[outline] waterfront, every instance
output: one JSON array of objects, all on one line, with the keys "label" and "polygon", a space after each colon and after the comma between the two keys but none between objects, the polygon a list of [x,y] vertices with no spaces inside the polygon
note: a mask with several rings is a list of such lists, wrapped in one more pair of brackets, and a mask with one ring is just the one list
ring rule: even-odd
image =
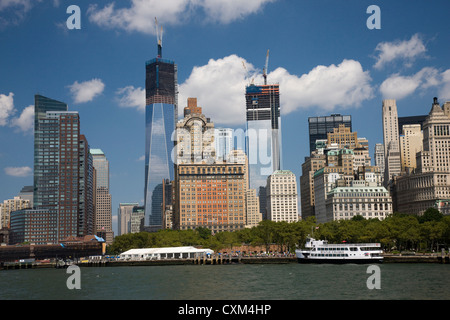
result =
[{"label": "waterfront", "polygon": [[379,264],[381,289],[368,289],[367,280],[372,274],[368,272],[368,265],[303,265],[291,263],[289,264],[264,264],[252,265],[242,264],[220,265],[206,265],[107,267],[98,267],[80,268],[81,275],[80,279],[81,289],[68,289],[66,283],[71,274],[66,273],[67,269],[47,269],[5,270],[0,272],[0,282],[2,286],[0,293],[0,300],[54,300],[181,300],[365,300],[450,300],[450,264]]}]

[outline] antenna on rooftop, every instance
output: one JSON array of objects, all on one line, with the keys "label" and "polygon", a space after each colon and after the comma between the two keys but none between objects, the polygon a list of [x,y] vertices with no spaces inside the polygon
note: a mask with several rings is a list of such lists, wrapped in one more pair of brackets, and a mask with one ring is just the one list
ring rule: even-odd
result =
[{"label": "antenna on rooftop", "polygon": [[267,50],[265,66],[263,70],[264,83],[266,86],[267,82],[267,74],[268,70],[269,54],[269,50]]},{"label": "antenna on rooftop", "polygon": [[162,57],[162,44],[163,32],[163,28],[162,25],[160,31],[159,32],[158,26],[158,22],[156,16],[155,18],[156,32],[158,48],[158,57]]}]

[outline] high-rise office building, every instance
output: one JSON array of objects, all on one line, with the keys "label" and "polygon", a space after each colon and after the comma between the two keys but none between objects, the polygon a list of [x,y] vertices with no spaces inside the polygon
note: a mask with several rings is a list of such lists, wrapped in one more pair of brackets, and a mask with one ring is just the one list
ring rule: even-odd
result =
[{"label": "high-rise office building", "polygon": [[35,152],[34,193],[34,208],[20,210],[12,213],[11,218],[12,239],[19,242],[27,241],[37,244],[54,243],[72,237],[78,237],[93,234],[93,182],[94,170],[87,140],[85,136],[80,134],[80,118],[77,112],[56,109],[67,109],[66,104],[40,96],[36,96]]},{"label": "high-rise office building", "polygon": [[267,177],[277,170],[280,170],[282,166],[282,148],[280,108],[280,102],[279,85],[252,85],[246,86],[246,117],[247,121],[246,152],[248,158],[250,187],[257,190],[261,187],[265,187],[267,182]]},{"label": "high-rise office building", "polygon": [[[437,98],[434,98],[432,106],[428,116],[423,124],[423,141],[422,150],[416,154],[417,166],[416,170],[397,177],[394,181],[394,210],[399,212],[418,215],[422,215],[429,207],[434,207],[443,212],[449,212],[448,200],[450,199],[450,120],[449,116],[438,103]],[[450,105],[448,101],[443,105]]]},{"label": "high-rise office building", "polygon": [[437,98],[434,98],[431,110],[423,125],[423,149],[417,158],[419,162],[417,165],[420,172],[450,173],[450,118],[439,105]]},{"label": "high-rise office building", "polygon": [[11,212],[18,210],[20,210],[26,208],[30,208],[32,204],[31,205],[30,200],[26,199],[22,199],[21,197],[17,196],[12,199],[4,200],[3,203],[0,203],[0,229],[5,228],[9,228],[10,224],[10,216]]},{"label": "high-rise office building", "polygon": [[[334,182],[331,177],[338,173],[347,179],[356,174],[362,168],[366,168],[371,166],[371,159],[369,155],[368,140],[365,138],[358,137],[357,132],[351,132],[351,120],[350,116],[333,115],[329,117],[323,117],[309,118],[310,128],[318,129],[317,125],[320,124],[319,128],[331,131],[325,134],[326,139],[315,140],[316,149],[312,151],[310,157],[306,157],[305,161],[302,165],[302,174],[300,178],[301,208],[302,220],[311,216],[324,217],[325,211],[325,203],[319,199],[319,206],[317,206],[316,199],[317,196],[315,183],[318,182],[327,187],[326,191],[329,191]],[[317,176],[316,171],[323,169],[320,183],[315,177]],[[320,197],[326,197],[326,192],[318,196]],[[329,180],[331,184],[322,183]],[[332,125],[338,125],[334,129]],[[345,118],[346,124],[342,122]]]},{"label": "high-rise office building", "polygon": [[234,144],[233,129],[229,128],[215,128],[215,141],[216,159],[219,160],[225,160],[232,150],[234,150]]},{"label": "high-rise office building", "polygon": [[214,233],[222,231],[232,231],[243,229],[246,224],[246,185],[245,164],[225,162],[217,162],[212,164],[202,163],[189,163],[177,165],[176,180],[176,194],[175,198],[173,223],[174,229],[180,230],[193,229],[200,227],[208,228]]},{"label": "high-rise office building", "polygon": [[381,172],[384,174],[385,168],[384,146],[384,145],[380,143],[377,143],[375,146],[374,150],[375,166],[379,167]]},{"label": "high-rise office building", "polygon": [[148,218],[148,226],[147,230],[152,231],[161,229],[163,224],[162,218],[163,186],[162,184],[165,179],[173,180],[174,176],[174,163],[175,159],[172,159],[172,152],[174,145],[172,137],[177,121],[177,67],[173,60],[162,59],[162,47],[161,40],[158,38],[158,56],[155,58],[146,62],[146,116],[145,175],[144,198],[145,213]]},{"label": "high-rise office building", "polygon": [[402,129],[404,125],[416,125],[416,124],[420,125],[420,129],[422,130],[423,126],[424,121],[425,123],[426,117],[429,115],[421,115],[419,116],[412,116],[398,117],[398,126],[399,134],[403,133],[402,132]]},{"label": "high-rise office building", "polygon": [[21,190],[18,195],[21,199],[28,200],[30,201],[30,207],[34,206],[33,205],[33,204],[34,186],[24,186]]},{"label": "high-rise office building", "polygon": [[214,141],[215,137],[214,123],[202,113],[202,108],[197,106],[196,99],[188,98],[188,105],[184,110],[185,117],[179,121],[176,126],[176,152],[177,164],[186,163],[200,163],[204,161],[211,163],[215,161],[215,145]]},{"label": "high-rise office building", "polygon": [[327,134],[333,132],[335,128],[339,128],[339,124],[343,124],[345,127],[350,128],[350,133],[352,130],[352,121],[350,115],[332,114],[330,116],[308,117],[309,135],[310,153],[316,150],[316,140],[323,140],[328,138]]},{"label": "high-rise office building", "polygon": [[104,153],[101,149],[89,149],[93,159],[93,165],[96,173],[95,182],[95,232],[105,235],[105,240],[107,244],[111,244],[113,240],[112,219],[112,203],[111,195],[109,191],[109,162]]},{"label": "high-rise office building", "polygon": [[[46,111],[67,111],[69,107],[65,103],[58,101],[39,95],[35,95],[34,138],[34,188],[33,207],[37,208],[50,205],[44,191],[47,185],[47,180],[48,174],[44,174],[44,169],[49,173],[51,172],[55,174],[58,168],[54,167],[50,168],[48,160],[48,150],[43,150],[46,145],[44,145],[43,132],[40,127],[44,125],[47,126],[47,121],[42,122],[39,120],[46,118]],[[55,135],[52,137],[46,137],[52,141],[56,141],[58,137]],[[45,156],[47,156],[46,161],[43,161]],[[42,198],[46,196],[46,199]]]},{"label": "high-rise office building", "polygon": [[423,140],[423,135],[420,124],[405,124],[402,128],[402,133],[400,136],[401,166],[402,172],[410,170],[414,170],[416,167],[416,154],[422,150]]},{"label": "high-rise office building", "polygon": [[267,178],[266,196],[267,204],[267,218],[272,221],[278,222],[282,221],[291,222],[295,222],[299,220],[298,209],[298,198],[296,178],[294,173],[289,170],[277,170]]},{"label": "high-rise office building", "polygon": [[339,124],[338,128],[333,128],[332,132],[327,133],[327,146],[331,146],[336,147],[339,149],[347,148],[348,149],[353,149],[362,147],[357,136],[357,132],[353,132],[350,128],[345,126],[345,124]]},{"label": "high-rise office building", "polygon": [[79,153],[79,161],[78,165],[79,167],[78,184],[79,182],[78,191],[79,200],[78,217],[78,223],[79,227],[78,236],[91,235],[95,234],[95,230],[94,187],[95,181],[94,183],[95,170],[93,166],[93,161],[88,142],[84,135],[80,134],[78,147]]},{"label": "high-rise office building", "polygon": [[143,206],[134,206],[132,210],[130,224],[130,233],[137,233],[143,230],[145,215],[145,211]]},{"label": "high-rise office building", "polygon": [[301,196],[300,199],[301,211],[302,219],[304,220],[311,216],[315,216],[315,205],[314,182],[314,173],[318,170],[326,166],[326,155],[323,153],[318,153],[316,150],[312,152],[310,157],[306,157],[305,161],[302,165],[302,174],[300,177],[300,192]]},{"label": "high-rise office building", "polygon": [[401,173],[401,162],[399,140],[398,115],[396,101],[393,99],[385,99],[382,103],[382,116],[383,138],[385,161],[385,175],[384,180],[385,186],[389,185],[393,178]]},{"label": "high-rise office building", "polygon": [[139,203],[121,203],[119,204],[118,213],[118,235],[122,235],[126,234],[131,233],[131,225],[133,209],[139,207]]},{"label": "high-rise office building", "polygon": [[249,228],[256,227],[262,220],[262,214],[260,211],[260,202],[259,198],[255,189],[249,189],[246,193],[246,221],[247,219],[246,227]]},{"label": "high-rise office building", "polygon": [[79,176],[79,158],[78,145],[80,137],[79,116],[77,112],[67,111],[53,111],[47,113],[45,118],[39,119],[39,128],[41,140],[39,142],[39,151],[36,155],[38,158],[38,164],[43,173],[37,180],[36,188],[35,199],[40,205],[36,206],[37,209],[44,208],[48,208],[55,209],[57,213],[56,221],[56,241],[72,236],[78,236]]}]

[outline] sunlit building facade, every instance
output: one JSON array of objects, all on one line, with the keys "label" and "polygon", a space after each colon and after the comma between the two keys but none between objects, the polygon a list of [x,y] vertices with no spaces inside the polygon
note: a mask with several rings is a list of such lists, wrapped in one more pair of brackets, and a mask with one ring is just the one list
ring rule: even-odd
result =
[{"label": "sunlit building facade", "polygon": [[177,165],[176,188],[177,197],[175,198],[173,228],[179,230],[194,229],[201,227],[207,228],[214,233],[224,231],[235,231],[245,228],[246,223],[246,185],[245,164],[224,162],[217,162],[213,164],[200,163],[182,164]]},{"label": "sunlit building facade", "polygon": [[112,218],[112,199],[109,190],[109,162],[104,153],[101,149],[89,149],[93,159],[93,165],[95,169],[95,217],[95,233],[105,235],[107,245],[113,242]]},{"label": "sunlit building facade", "polygon": [[277,170],[267,178],[266,198],[267,200],[267,216],[269,220],[277,222],[283,221],[290,222],[295,222],[299,220],[298,209],[298,198],[296,178],[294,173],[289,170]]}]

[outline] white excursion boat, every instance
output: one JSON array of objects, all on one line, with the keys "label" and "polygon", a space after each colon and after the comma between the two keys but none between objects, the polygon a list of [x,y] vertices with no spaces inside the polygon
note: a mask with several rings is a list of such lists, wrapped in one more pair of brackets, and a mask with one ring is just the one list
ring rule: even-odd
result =
[{"label": "white excursion boat", "polygon": [[335,264],[340,263],[344,264],[345,263],[382,263],[384,258],[380,255],[383,253],[380,243],[338,244],[330,244],[325,240],[316,240],[312,238],[308,238],[304,249],[296,249],[296,256],[299,263],[333,263]]}]

